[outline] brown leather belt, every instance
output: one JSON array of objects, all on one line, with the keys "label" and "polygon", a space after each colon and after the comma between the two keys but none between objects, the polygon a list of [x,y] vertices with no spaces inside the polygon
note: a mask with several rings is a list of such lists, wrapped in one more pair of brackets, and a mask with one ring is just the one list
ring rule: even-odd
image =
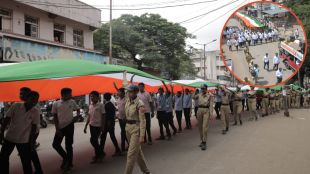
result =
[{"label": "brown leather belt", "polygon": [[222,105],[230,105],[228,104],[223,104],[222,102]]},{"label": "brown leather belt", "polygon": [[200,106],[197,107],[201,108],[209,108],[209,106],[205,106],[200,105]]},{"label": "brown leather belt", "polygon": [[126,120],[126,124],[136,124],[140,122],[136,120]]}]

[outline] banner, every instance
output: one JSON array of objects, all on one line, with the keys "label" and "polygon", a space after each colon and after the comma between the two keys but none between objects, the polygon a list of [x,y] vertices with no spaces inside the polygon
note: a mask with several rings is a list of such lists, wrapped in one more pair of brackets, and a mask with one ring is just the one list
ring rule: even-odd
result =
[{"label": "banner", "polygon": [[59,46],[51,45],[46,44],[32,41],[25,40],[4,36],[3,35],[2,41],[3,45],[2,56],[3,61],[24,62],[29,62],[41,60],[60,59],[77,59],[93,61],[99,63],[107,63],[108,57],[104,56],[101,54],[94,52],[68,48]]}]

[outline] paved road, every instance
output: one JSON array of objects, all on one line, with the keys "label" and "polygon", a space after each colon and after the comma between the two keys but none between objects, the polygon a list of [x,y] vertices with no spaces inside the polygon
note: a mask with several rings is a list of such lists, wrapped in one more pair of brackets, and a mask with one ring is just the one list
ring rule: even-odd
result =
[{"label": "paved road", "polygon": [[[283,117],[283,113],[261,118],[257,122],[253,121],[248,121],[248,118],[244,118],[245,122],[243,126],[231,127],[230,132],[226,135],[220,135],[220,122],[212,120],[210,127],[207,151],[201,151],[198,147],[199,141],[196,127],[192,130],[179,134],[170,141],[165,141],[155,142],[153,146],[144,145],[143,149],[149,166],[153,174],[196,174],[200,173],[217,174],[295,174],[310,174],[310,150],[309,152],[310,143],[309,135],[310,129],[310,121],[309,110],[303,109],[291,111],[292,118]],[[110,157],[113,152],[113,148],[109,139],[107,147],[108,156],[102,164],[91,165],[89,162],[93,152],[89,142],[89,136],[82,133],[83,124],[78,123],[76,127],[74,150],[75,154],[74,159],[75,166],[73,172],[77,174],[103,173],[118,174],[123,173],[126,157]],[[51,147],[51,141],[53,137],[54,130],[52,126],[42,130],[39,139],[41,145],[39,149],[39,154],[46,174],[55,174],[60,173],[58,168],[60,164],[60,160]],[[21,174],[21,166],[16,151],[11,158],[11,173],[16,174]],[[157,123],[153,118],[153,130],[154,134],[158,132]],[[134,173],[140,173],[137,166]]]},{"label": "paved road", "polygon": [[[275,54],[279,52],[278,46],[278,42],[274,42],[270,43],[271,42],[267,43],[261,44],[254,46],[250,46],[249,49],[251,54],[254,58],[254,64],[258,64],[260,71],[257,85],[273,85],[277,83],[277,79],[275,73],[277,72],[274,70],[272,70],[273,66],[273,58]],[[248,65],[246,61],[244,51],[243,53],[243,48],[239,49],[237,52],[233,46],[233,51],[229,51],[228,47],[227,47],[226,43],[223,43],[222,45],[226,58],[232,59],[234,65],[234,69],[233,70],[236,76],[243,80],[246,76],[249,79],[251,79],[251,75],[249,71]],[[286,70],[285,65],[281,62],[279,66],[279,68],[281,67],[284,71],[284,73],[283,80],[289,79],[288,78],[294,73],[290,70]],[[269,71],[264,69],[263,58],[266,53],[270,54],[269,55],[270,63],[269,67]],[[235,19],[231,19],[228,23],[228,26],[236,26],[240,28],[241,28],[241,26],[239,22]]]}]

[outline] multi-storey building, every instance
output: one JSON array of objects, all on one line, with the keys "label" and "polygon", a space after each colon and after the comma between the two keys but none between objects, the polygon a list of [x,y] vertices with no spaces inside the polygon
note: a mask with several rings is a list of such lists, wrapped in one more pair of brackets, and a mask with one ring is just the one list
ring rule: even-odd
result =
[{"label": "multi-storey building", "polygon": [[77,0],[18,0],[1,0],[0,9],[0,62],[20,62],[41,60],[69,58],[90,60],[101,63],[107,63],[108,59],[99,52],[94,51],[93,34],[96,29],[100,27],[101,19],[101,11],[98,9]]}]

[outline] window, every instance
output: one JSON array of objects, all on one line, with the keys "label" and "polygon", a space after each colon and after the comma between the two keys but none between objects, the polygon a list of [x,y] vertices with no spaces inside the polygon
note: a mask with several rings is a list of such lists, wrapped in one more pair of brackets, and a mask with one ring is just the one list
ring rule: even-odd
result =
[{"label": "window", "polygon": [[64,43],[65,41],[65,25],[58,24],[54,24],[54,40],[55,42]]},{"label": "window", "polygon": [[25,16],[25,35],[28,36],[37,38],[38,36],[38,31],[39,27],[38,23],[38,19],[33,17],[27,16]]},{"label": "window", "polygon": [[78,47],[82,47],[84,46],[83,35],[83,31],[81,30],[73,30],[73,45]]},{"label": "window", "polygon": [[10,10],[8,10],[0,8],[0,31],[11,31],[12,27],[12,14]]}]

